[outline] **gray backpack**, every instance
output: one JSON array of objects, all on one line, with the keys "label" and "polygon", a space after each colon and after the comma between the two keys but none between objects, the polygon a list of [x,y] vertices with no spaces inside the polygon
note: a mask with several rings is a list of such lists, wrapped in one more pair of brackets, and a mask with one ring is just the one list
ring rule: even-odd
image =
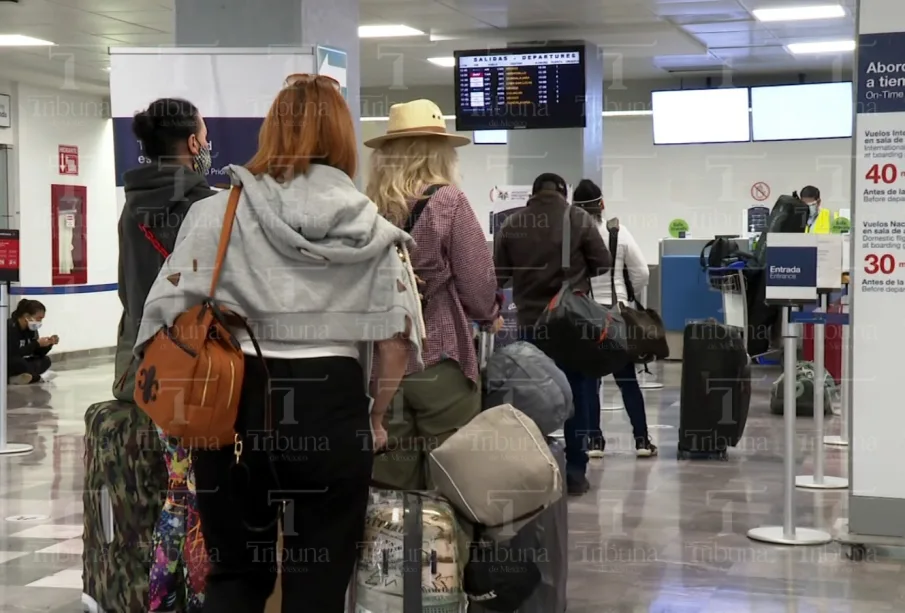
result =
[{"label": "gray backpack", "polygon": [[564,422],[572,416],[574,410],[571,388],[565,375],[546,354],[532,344],[524,341],[518,341],[497,349],[489,358],[483,378],[484,397],[483,402],[484,410],[508,403],[528,416],[535,422],[542,433],[547,436],[563,427]]}]

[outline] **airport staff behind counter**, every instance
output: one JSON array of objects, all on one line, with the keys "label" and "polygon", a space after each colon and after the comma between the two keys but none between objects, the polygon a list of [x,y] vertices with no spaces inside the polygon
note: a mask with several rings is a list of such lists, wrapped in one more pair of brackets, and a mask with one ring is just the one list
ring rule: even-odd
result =
[{"label": "airport staff behind counter", "polygon": [[831,226],[834,220],[838,217],[838,213],[822,208],[821,197],[819,189],[810,185],[802,188],[799,197],[803,203],[809,207],[809,213],[808,224],[805,232],[817,234],[829,234],[831,230]]}]

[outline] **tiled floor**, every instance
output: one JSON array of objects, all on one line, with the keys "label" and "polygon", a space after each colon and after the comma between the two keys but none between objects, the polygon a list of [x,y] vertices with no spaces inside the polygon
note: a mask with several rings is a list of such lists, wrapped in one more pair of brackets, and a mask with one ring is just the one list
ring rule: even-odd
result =
[{"label": "tiled floor", "polygon": [[[749,528],[781,521],[782,419],[768,414],[765,395],[775,372],[759,372],[745,440],[727,462],[678,462],[675,458],[679,366],[669,364],[662,375],[664,390],[646,392],[649,419],[662,452],[657,460],[636,460],[628,447],[628,421],[623,411],[607,411],[602,415],[609,440],[606,459],[592,461],[592,493],[570,502],[571,558],[568,613],[882,613],[905,610],[904,566],[892,556],[872,558],[859,564],[848,561],[836,545],[804,549],[787,549],[756,544],[744,537]],[[11,388],[9,403],[10,441],[33,444],[36,450],[28,456],[0,457],[0,611],[79,611],[80,605],[84,410],[92,403],[110,398],[112,365],[62,371],[56,382],[45,387]],[[796,495],[799,522],[829,529],[845,512],[846,492],[802,493]],[[810,420],[800,420],[802,471],[806,471],[811,460]],[[828,473],[844,475],[845,451],[828,451]],[[615,400],[613,383],[606,386],[608,404]]]}]

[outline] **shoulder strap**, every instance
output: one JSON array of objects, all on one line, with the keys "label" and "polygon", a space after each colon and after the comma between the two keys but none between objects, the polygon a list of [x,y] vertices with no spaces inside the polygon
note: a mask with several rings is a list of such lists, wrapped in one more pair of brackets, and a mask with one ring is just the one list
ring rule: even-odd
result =
[{"label": "shoulder strap", "polygon": [[226,255],[236,214],[241,193],[241,186],[233,186],[231,189],[223,221],[214,267],[212,273],[211,284],[209,293],[209,297],[213,298],[216,288],[218,284],[223,263]]},{"label": "shoulder strap", "polygon": [[702,250],[700,254],[700,263],[701,269],[706,271],[708,267],[707,260],[705,259],[705,255],[709,247],[710,249],[715,243],[717,239],[712,239],[706,243]]},{"label": "shoulder strap", "polygon": [[[633,286],[631,281],[627,264],[624,261],[622,271],[628,303],[635,302],[639,308],[643,308],[636,298]],[[619,225],[608,226],[609,238],[609,243],[608,247],[613,261],[614,267],[617,260],[618,241]],[[611,275],[611,288],[612,302],[614,307],[617,303],[617,296],[615,286],[615,269]]]},{"label": "shoulder strap", "polygon": [[139,223],[139,228],[157,252],[165,259],[169,258],[169,253],[163,245],[159,241],[149,227],[142,223]]},{"label": "shoulder strap", "polygon": [[614,267],[613,271],[611,273],[611,294],[612,306],[616,306],[618,304],[617,295],[615,287],[615,265],[617,256],[619,227],[618,226],[612,227],[608,227],[609,240],[608,241],[608,248],[610,252]]},{"label": "shoulder strap", "polygon": [[627,264],[624,264],[623,271],[623,276],[626,289],[627,296],[628,302],[634,302],[638,308],[643,310],[643,307],[636,296],[634,290],[633,286],[631,281]]},{"label": "shoulder strap", "polygon": [[567,204],[563,219],[562,243],[561,258],[561,265],[564,272],[564,281],[568,281],[568,277],[571,264],[571,244],[572,216],[571,205]]},{"label": "shoulder strap", "polygon": [[434,194],[446,185],[431,185],[423,192],[420,199],[415,203],[407,220],[403,228],[405,232],[410,234],[414,228]]}]

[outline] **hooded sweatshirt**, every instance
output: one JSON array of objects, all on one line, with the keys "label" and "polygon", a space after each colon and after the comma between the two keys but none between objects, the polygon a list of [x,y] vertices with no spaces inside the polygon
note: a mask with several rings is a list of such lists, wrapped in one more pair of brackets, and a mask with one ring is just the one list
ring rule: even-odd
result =
[{"label": "hooded sweatshirt", "polygon": [[136,327],[141,318],[143,306],[152,285],[163,262],[164,258],[141,229],[141,225],[145,226],[168,253],[173,250],[179,230],[185,216],[192,204],[217,193],[208,186],[204,177],[181,165],[166,166],[159,164],[150,164],[127,171],[124,176],[125,205],[119,221],[119,296],[126,314]]},{"label": "hooded sweatshirt", "polygon": [[125,203],[119,222],[119,264],[118,287],[123,313],[119,326],[115,360],[114,395],[119,401],[131,402],[134,389],[134,371],[137,363],[131,354],[143,307],[149,291],[165,258],[141,228],[145,227],[164,252],[171,253],[185,215],[193,203],[217,193],[209,188],[203,176],[181,165],[165,165],[159,163],[142,166],[124,173]]},{"label": "hooded sweatshirt", "polygon": [[[233,184],[243,187],[215,298],[219,303],[247,319],[265,355],[292,354],[300,348],[354,343],[366,359],[368,343],[386,340],[410,330],[409,338],[420,354],[423,331],[418,293],[409,270],[400,258],[397,245],[412,245],[410,236],[380,216],[376,206],[360,192],[344,172],[325,165],[313,165],[307,174],[281,184],[268,175],[256,177],[239,165],[227,168]],[[191,208],[185,219],[174,250],[164,264],[147,298],[135,346],[136,356],[161,327],[172,325],[176,317],[207,297],[229,192],[225,191]]]}]

